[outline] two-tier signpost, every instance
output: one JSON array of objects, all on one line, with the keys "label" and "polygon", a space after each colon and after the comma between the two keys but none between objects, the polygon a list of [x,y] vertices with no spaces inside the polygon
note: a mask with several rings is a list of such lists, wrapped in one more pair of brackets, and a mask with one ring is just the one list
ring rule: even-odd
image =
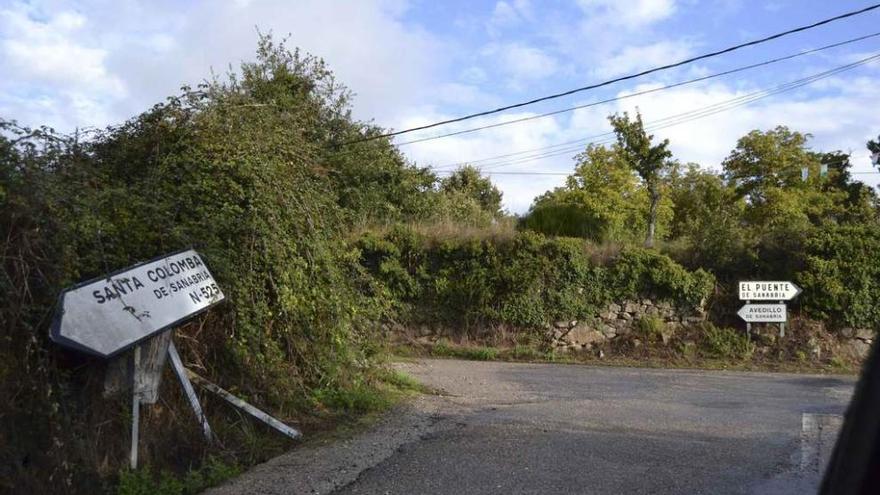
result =
[{"label": "two-tier signpost", "polygon": [[[746,322],[747,333],[751,334],[751,323],[780,323],[780,338],[785,336],[785,324],[787,320],[787,308],[785,302],[793,299],[800,294],[801,289],[792,282],[784,281],[740,281],[739,286],[739,299],[747,303],[736,313]],[[776,301],[776,303],[770,303],[752,304],[751,301]]]}]

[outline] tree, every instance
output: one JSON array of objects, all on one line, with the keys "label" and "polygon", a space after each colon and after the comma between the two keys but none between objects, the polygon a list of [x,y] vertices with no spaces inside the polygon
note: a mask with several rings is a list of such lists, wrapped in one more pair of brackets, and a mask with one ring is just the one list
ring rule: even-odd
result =
[{"label": "tree", "polygon": [[644,230],[646,213],[648,209],[647,193],[641,188],[635,174],[615,149],[590,144],[586,149],[575,157],[577,163],[574,173],[568,177],[564,186],[548,192],[536,199],[524,221],[526,227],[546,234],[582,237],[598,242],[630,242]]},{"label": "tree", "polygon": [[671,239],[684,241],[679,243],[683,248],[676,258],[686,266],[706,268],[724,280],[731,278],[733,274],[747,270],[752,261],[749,253],[750,239],[743,228],[742,217],[745,207],[745,201],[737,195],[735,190],[727,185],[721,176],[716,173],[701,169],[695,164],[689,164],[683,172],[676,171],[670,178],[668,195],[673,203],[674,216],[671,228]]},{"label": "tree", "polygon": [[779,126],[772,130],[763,132],[758,130],[753,130],[738,140],[737,145],[722,163],[727,180],[735,187],[739,195],[748,199],[749,203],[758,206],[767,200],[768,191],[775,188],[795,188],[803,186],[802,169],[807,168],[810,177],[819,177],[820,161],[818,155],[809,151],[806,144],[811,135],[793,131],[784,126]]},{"label": "tree", "polygon": [[440,191],[449,195],[462,195],[473,200],[486,212],[497,218],[503,215],[501,208],[502,193],[491,181],[488,177],[482,176],[478,168],[469,165],[465,165],[440,181]]},{"label": "tree", "polygon": [[631,120],[625,111],[622,116],[615,114],[609,118],[617,138],[616,150],[620,153],[625,162],[640,176],[649,196],[650,204],[647,219],[647,233],[645,241],[645,247],[653,247],[657,222],[658,210],[660,203],[664,181],[666,176],[672,167],[671,157],[672,153],[668,149],[669,140],[663,140],[657,145],[652,145],[653,136],[646,133],[640,113],[636,114],[635,120]]},{"label": "tree", "polygon": [[872,140],[867,143],[867,148],[872,154],[872,163],[880,170],[880,135],[876,140]]},{"label": "tree", "polygon": [[842,152],[838,151],[819,154],[822,165],[826,168],[825,179],[821,185],[823,192],[832,194],[836,193],[842,206],[837,211],[834,219],[841,224],[848,223],[861,224],[877,220],[880,213],[880,205],[875,189],[861,182],[852,180],[850,155]]}]

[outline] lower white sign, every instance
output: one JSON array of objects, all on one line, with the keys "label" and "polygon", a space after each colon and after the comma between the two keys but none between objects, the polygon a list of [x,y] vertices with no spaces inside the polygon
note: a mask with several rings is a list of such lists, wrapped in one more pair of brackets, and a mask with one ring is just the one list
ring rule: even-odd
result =
[{"label": "lower white sign", "polygon": [[785,304],[746,304],[737,313],[744,321],[752,323],[755,322],[778,322],[783,323],[787,321],[787,310]]},{"label": "lower white sign", "polygon": [[58,312],[50,333],[52,340],[59,344],[103,357],[110,357],[222,301],[225,297],[200,256],[192,248],[143,263],[67,289],[60,296]]}]

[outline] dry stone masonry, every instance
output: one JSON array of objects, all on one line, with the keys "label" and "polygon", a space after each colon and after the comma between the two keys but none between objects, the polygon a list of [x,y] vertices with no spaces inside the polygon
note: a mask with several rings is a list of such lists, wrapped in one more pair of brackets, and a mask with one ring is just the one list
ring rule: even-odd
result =
[{"label": "dry stone masonry", "polygon": [[562,350],[573,350],[590,349],[622,336],[638,331],[640,321],[647,318],[664,323],[657,328],[664,345],[681,328],[697,324],[706,320],[705,310],[701,307],[684,309],[678,308],[668,301],[655,301],[647,299],[630,300],[619,303],[611,303],[598,313],[596,317],[588,321],[557,321],[550,327],[548,336],[553,347]]}]

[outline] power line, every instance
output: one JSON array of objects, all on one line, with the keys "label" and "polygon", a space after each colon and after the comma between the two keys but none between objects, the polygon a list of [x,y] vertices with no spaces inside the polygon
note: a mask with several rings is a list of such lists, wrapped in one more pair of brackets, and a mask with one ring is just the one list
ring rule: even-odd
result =
[{"label": "power line", "polygon": [[[852,63],[837,67],[771,88],[758,91],[696,109],[665,117],[651,122],[646,125],[646,131],[653,131],[662,129],[712,115],[754,102],[774,95],[793,90],[831,76],[871,62],[880,58],[880,54],[876,54]],[[599,144],[603,142],[613,141],[613,138],[596,141],[591,140],[614,135],[613,130],[596,135],[537,148],[479,159],[459,162],[434,167],[436,171],[441,171],[445,168],[453,168],[467,164],[474,164],[483,163],[479,168],[505,166],[569,153],[581,150],[586,143]],[[491,163],[484,163],[511,157],[518,157],[511,160]]]},{"label": "power line", "polygon": [[380,134],[351,141],[342,144],[347,145],[400,135],[407,133],[471,119],[529,105],[609,85],[615,83],[682,66],[701,60],[732,52],[746,47],[753,46],[837,21],[865,13],[880,8],[880,4],[874,4],[867,7],[822,20],[808,25],[802,26],[761,38],[693,57],[677,62],[656,67],[632,74],[581,87],[486,111],[471,114],[460,117],[397,131]]},{"label": "power line", "polygon": [[[573,174],[573,172],[543,172],[521,171],[508,171],[496,172],[491,171],[482,173],[486,175],[513,175],[536,176],[568,176]],[[859,171],[855,172],[847,172],[851,175],[873,175],[880,174],[880,171]],[[455,171],[443,171],[440,173],[452,173]]]},{"label": "power line", "polygon": [[880,36],[880,31],[867,35],[784,56],[701,77],[675,83],[660,87],[615,97],[535,115],[497,123],[431,136],[416,139],[396,144],[398,147],[449,137],[540,119],[590,107],[645,95],[736,73],[773,64],[864,40]]}]

